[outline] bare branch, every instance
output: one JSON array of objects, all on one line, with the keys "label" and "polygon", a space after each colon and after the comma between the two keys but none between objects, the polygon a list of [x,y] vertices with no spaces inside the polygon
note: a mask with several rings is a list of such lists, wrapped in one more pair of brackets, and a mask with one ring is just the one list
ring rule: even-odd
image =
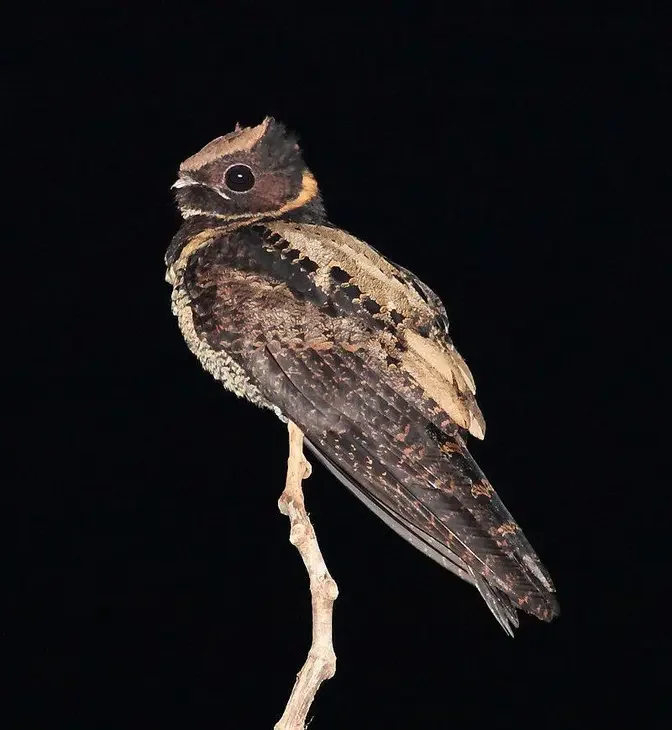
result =
[{"label": "bare branch", "polygon": [[299,551],[309,575],[312,604],[312,642],[306,661],[298,674],[291,694],[282,717],[275,725],[275,730],[304,730],[308,712],[321,683],[335,674],[336,660],[332,639],[333,604],[338,595],[338,587],[328,571],[320,550],[315,533],[305,508],[301,481],[311,475],[311,467],[303,452],[303,432],[294,424],[288,421],[289,441],[289,452],[286,485],[278,503],[280,511],[290,518],[290,541]]}]

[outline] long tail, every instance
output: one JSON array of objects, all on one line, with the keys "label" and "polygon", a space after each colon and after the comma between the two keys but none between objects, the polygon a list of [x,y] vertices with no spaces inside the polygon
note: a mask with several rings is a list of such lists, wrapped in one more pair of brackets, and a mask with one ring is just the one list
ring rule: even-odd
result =
[{"label": "long tail", "polygon": [[374,438],[354,427],[342,433],[329,432],[318,438],[311,436],[307,444],[323,463],[362,501],[396,532],[422,552],[477,588],[490,609],[507,633],[511,634],[518,623],[516,607],[546,621],[558,615],[559,609],[550,577],[522,532],[470,455],[459,433],[448,435],[425,423],[425,429],[401,424],[396,435],[377,430]]}]

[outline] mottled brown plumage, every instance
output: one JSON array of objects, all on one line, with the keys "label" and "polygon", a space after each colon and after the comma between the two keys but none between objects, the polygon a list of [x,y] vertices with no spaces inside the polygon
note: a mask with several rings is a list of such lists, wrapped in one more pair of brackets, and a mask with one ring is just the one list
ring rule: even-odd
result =
[{"label": "mottled brown plumage", "polygon": [[372,510],[413,545],[474,586],[509,634],[517,624],[516,607],[547,621],[559,612],[551,580],[524,535],[468,452],[465,442],[468,433],[482,439],[486,425],[476,402],[473,377],[449,338],[446,311],[437,296],[410,272],[391,263],[371,247],[327,222],[315,179],[304,164],[296,141],[275,121],[267,118],[262,124],[218,138],[183,163],[175,186],[178,205],[185,221],[166,254],[167,279],[173,286],[173,308],[188,345],[206,368],[229,389],[299,425],[313,453]]}]

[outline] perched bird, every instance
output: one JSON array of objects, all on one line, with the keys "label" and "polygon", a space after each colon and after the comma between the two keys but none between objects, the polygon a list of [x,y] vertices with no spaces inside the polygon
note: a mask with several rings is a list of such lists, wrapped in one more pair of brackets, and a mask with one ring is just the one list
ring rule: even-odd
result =
[{"label": "perched bird", "polygon": [[484,438],[485,423],[476,401],[473,377],[449,337],[446,310],[434,292],[409,271],[390,262],[374,248],[328,222],[315,178],[304,163],[297,140],[278,122],[268,117],[259,126],[237,129],[216,139],[181,164],[174,192],[184,221],[166,253],[167,281],[173,285],[172,306],[187,344],[206,369],[232,391],[294,423],[304,432],[306,445],[323,464],[388,525],[418,549],[478,589],[493,614],[509,634],[518,626],[517,608],[546,621],[559,614],[552,581],[534,551],[466,448],[467,435]]}]

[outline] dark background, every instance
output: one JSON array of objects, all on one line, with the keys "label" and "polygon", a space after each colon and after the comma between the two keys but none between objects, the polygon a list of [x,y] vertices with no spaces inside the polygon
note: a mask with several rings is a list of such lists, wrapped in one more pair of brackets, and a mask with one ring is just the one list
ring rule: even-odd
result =
[{"label": "dark background", "polygon": [[646,358],[666,330],[654,323],[660,309],[647,301],[664,269],[653,259],[667,215],[660,203],[670,167],[653,136],[669,93],[670,67],[662,21],[641,11],[599,17],[555,15],[522,20],[504,12],[449,15],[439,4],[388,5],[378,16],[369,8],[305,11],[290,5],[221,3],[215,9],[149,12],[60,8],[7,22],[5,120],[14,197],[6,198],[5,284],[16,289],[4,302],[11,364],[18,366],[9,401],[17,405],[8,458],[18,531],[9,551],[8,606],[16,611],[2,632],[18,649],[11,692],[22,710],[18,728],[273,727],[310,643],[309,598],[304,571],[275,503],[285,480],[286,430],[274,417],[226,394],[187,351],[171,314],[162,256],[179,223],[169,190],[180,162],[214,137],[272,114],[299,133],[306,158],[320,184],[331,219],[414,271],[445,299],[456,343],[475,373],[489,436],[472,450],[555,578],[563,613],[551,626],[525,617],[514,641],[505,636],[477,594],[398,539],[319,466],[306,486],[307,501],[326,559],[342,591],[334,610],[338,674],[318,694],[311,728],[594,727],[636,716],[639,727],[661,727],[669,678],[661,648],[667,632],[662,610],[669,563],[664,553],[666,472],[654,469],[658,395],[646,394],[662,357]]}]

